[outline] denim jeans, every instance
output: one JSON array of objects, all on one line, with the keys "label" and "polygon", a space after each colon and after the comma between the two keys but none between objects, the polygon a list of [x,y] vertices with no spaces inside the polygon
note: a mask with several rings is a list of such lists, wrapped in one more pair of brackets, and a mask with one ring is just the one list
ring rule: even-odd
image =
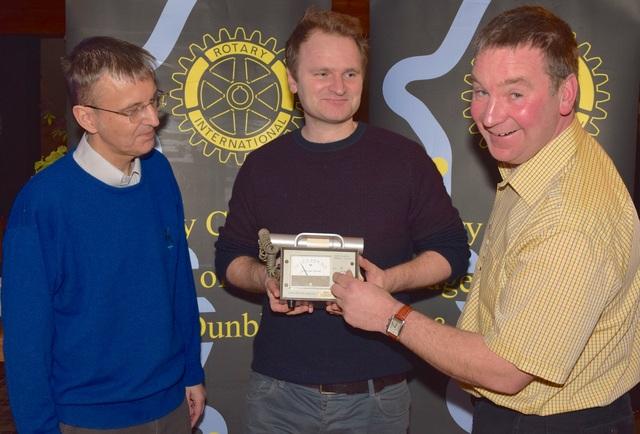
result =
[{"label": "denim jeans", "polygon": [[304,434],[308,433],[321,434],[403,434],[407,433],[409,422],[410,394],[406,381],[388,386],[376,394],[370,381],[370,393],[350,394],[323,394],[318,390],[305,386],[274,379],[252,371],[248,387],[245,420],[245,434]]},{"label": "denim jeans", "polygon": [[609,405],[604,407],[598,407],[546,416],[527,415],[496,405],[485,399],[478,400],[475,404],[472,434],[635,434],[635,424],[629,396],[625,394]]}]

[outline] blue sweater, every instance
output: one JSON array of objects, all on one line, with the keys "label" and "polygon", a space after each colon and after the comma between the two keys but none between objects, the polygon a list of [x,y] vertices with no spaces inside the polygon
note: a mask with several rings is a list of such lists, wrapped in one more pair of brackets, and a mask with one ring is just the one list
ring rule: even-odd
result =
[{"label": "blue sweater", "polygon": [[4,240],[2,314],[5,336],[4,345],[10,404],[20,433],[59,433],[58,423],[97,429],[111,429],[144,423],[166,415],[181,403],[185,395],[185,387],[202,383],[204,375],[200,362],[200,345],[196,296],[184,230],[184,217],[179,190],[167,159],[155,150],[142,160],[142,178],[139,184],[125,188],[111,187],[92,177],[77,165],[70,154],[31,179],[19,194],[13,206]]}]

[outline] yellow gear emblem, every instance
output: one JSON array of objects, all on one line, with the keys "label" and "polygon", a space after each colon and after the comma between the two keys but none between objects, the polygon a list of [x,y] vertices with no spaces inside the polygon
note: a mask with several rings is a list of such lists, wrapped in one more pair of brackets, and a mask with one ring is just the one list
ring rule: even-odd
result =
[{"label": "yellow gear emblem", "polygon": [[[599,121],[607,118],[607,113],[602,106],[602,104],[609,101],[611,97],[609,92],[605,90],[604,85],[609,81],[608,74],[597,72],[602,62],[601,57],[588,57],[591,50],[591,43],[585,42],[578,46],[579,52],[581,53],[578,61],[578,71],[579,93],[577,100],[576,117],[587,132],[593,136],[598,136],[600,131],[596,124]],[[466,90],[461,93],[461,99],[470,103],[473,95],[473,89]],[[480,133],[475,122],[470,125],[469,130],[470,134],[475,135]],[[468,106],[463,112],[464,118],[471,119],[471,110]],[[470,86],[472,86],[471,75],[467,74],[463,80]],[[481,138],[479,145],[482,148],[486,148],[486,142]]]},{"label": "yellow gear emblem", "polygon": [[578,75],[579,87],[578,105],[576,115],[581,124],[590,135],[598,136],[600,131],[596,124],[596,121],[607,119],[607,112],[602,108],[601,103],[608,102],[611,98],[610,93],[605,90],[604,86],[609,80],[608,75],[604,73],[599,73],[598,70],[603,60],[599,57],[588,57],[591,50],[591,43],[585,42],[578,46],[581,55],[579,62],[579,71]]},{"label": "yellow gear emblem", "polygon": [[221,28],[216,38],[209,34],[203,35],[202,46],[192,43],[189,48],[192,57],[182,57],[177,60],[183,71],[172,74],[172,79],[178,86],[170,92],[170,97],[178,102],[171,111],[174,115],[183,118],[178,127],[179,132],[191,133],[189,141],[192,146],[202,146],[203,156],[210,157],[216,155],[220,163],[226,164],[232,156],[238,166],[244,162],[247,154],[286,132],[299,128],[303,117],[300,111],[296,108],[294,96],[288,88],[285,66],[280,55],[284,49],[276,50],[276,39],[270,38],[263,42],[261,33],[256,30],[248,38],[243,27],[237,27],[232,37],[227,29]]}]

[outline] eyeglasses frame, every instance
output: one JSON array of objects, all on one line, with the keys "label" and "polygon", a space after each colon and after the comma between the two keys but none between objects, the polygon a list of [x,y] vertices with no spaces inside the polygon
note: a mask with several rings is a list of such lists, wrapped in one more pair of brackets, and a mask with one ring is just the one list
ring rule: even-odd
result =
[{"label": "eyeglasses frame", "polygon": [[119,111],[98,107],[93,105],[85,104],[83,106],[93,109],[107,112],[120,115],[128,118],[133,124],[135,121],[135,117],[142,113],[147,107],[151,105],[156,111],[158,111],[165,107],[167,102],[166,101],[167,94],[161,90],[157,90],[153,98],[146,103],[141,105],[132,113],[127,113],[123,111]]}]

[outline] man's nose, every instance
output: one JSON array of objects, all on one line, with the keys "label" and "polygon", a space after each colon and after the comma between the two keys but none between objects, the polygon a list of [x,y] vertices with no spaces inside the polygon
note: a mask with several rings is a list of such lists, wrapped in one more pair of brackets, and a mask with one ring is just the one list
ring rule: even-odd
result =
[{"label": "man's nose", "polygon": [[505,112],[503,104],[494,98],[490,98],[486,105],[482,114],[482,122],[486,127],[490,127],[500,123],[504,120]]},{"label": "man's nose", "polygon": [[143,112],[144,122],[148,125],[155,127],[159,126],[159,110],[152,104],[148,104],[144,107]]},{"label": "man's nose", "polygon": [[334,92],[339,95],[343,95],[345,92],[345,86],[344,79],[341,75],[337,75],[332,78],[331,88],[330,89]]}]

